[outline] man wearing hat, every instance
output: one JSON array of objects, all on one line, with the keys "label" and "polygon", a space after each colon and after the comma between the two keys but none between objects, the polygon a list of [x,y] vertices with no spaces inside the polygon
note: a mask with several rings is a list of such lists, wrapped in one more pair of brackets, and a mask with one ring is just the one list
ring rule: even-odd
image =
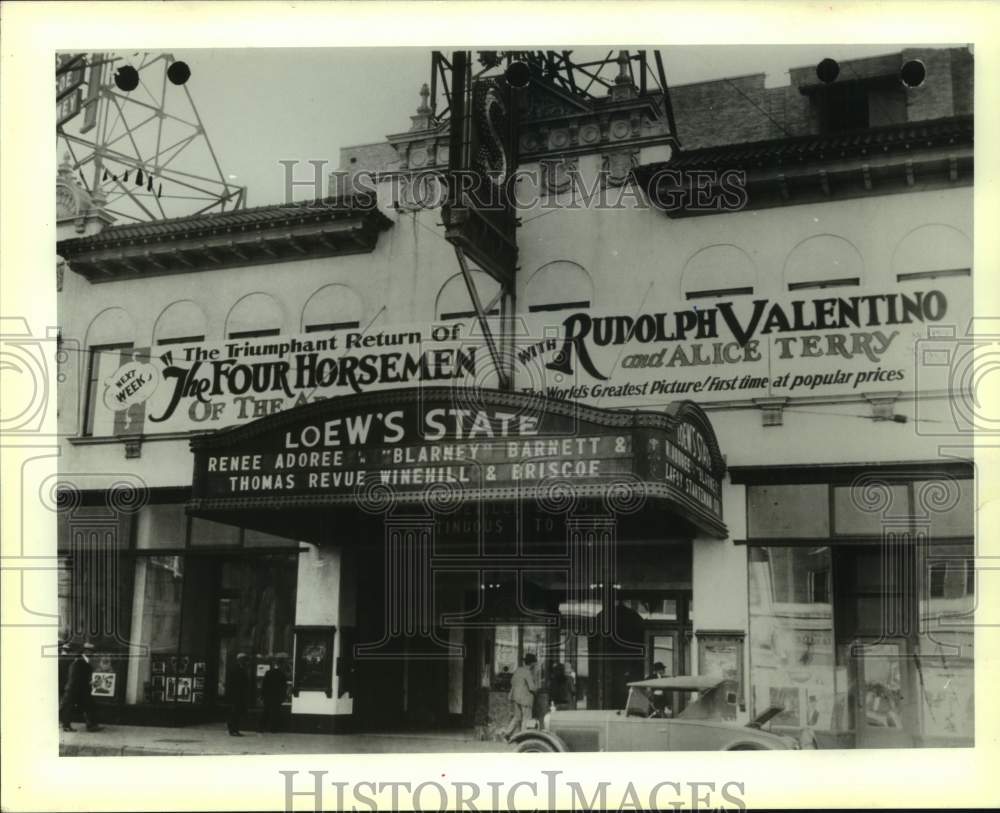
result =
[{"label": "man wearing hat", "polygon": [[231,736],[242,736],[240,729],[242,720],[247,708],[249,691],[249,679],[247,673],[247,666],[249,659],[246,653],[241,652],[236,655],[236,661],[227,678],[226,687],[226,697],[231,706],[227,723],[228,731]]},{"label": "man wearing hat", "polygon": [[528,652],[523,656],[523,665],[518,667],[513,673],[511,679],[511,688],[509,693],[513,714],[507,727],[497,734],[499,739],[508,739],[515,733],[525,727],[533,717],[533,709],[535,697],[538,687],[538,683],[535,666],[537,659],[534,653]]},{"label": "man wearing hat", "polygon": [[260,731],[278,732],[281,710],[287,691],[287,679],[281,668],[281,660],[288,656],[284,653],[278,653],[270,668],[264,675],[262,685],[262,692],[263,712],[260,724]]},{"label": "man wearing hat", "polygon": [[93,669],[90,659],[95,648],[91,642],[85,642],[70,666],[65,689],[60,704],[60,719],[63,731],[74,731],[71,724],[75,712],[79,710],[83,714],[87,731],[100,731],[100,727],[96,722],[94,712],[94,701],[91,693]]},{"label": "man wearing hat", "polygon": [[[654,716],[661,717],[667,717],[671,716],[671,712],[668,702],[668,693],[662,689],[654,689],[651,694],[650,699]],[[653,665],[652,673],[645,679],[660,678],[667,677],[667,671],[665,666],[661,661],[656,661]]]}]

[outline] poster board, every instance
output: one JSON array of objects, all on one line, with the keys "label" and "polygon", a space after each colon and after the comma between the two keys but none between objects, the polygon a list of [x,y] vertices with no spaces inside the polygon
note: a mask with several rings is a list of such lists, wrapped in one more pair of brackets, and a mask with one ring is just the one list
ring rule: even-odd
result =
[{"label": "poster board", "polygon": [[745,633],[741,631],[698,631],[696,635],[698,642],[698,670],[700,675],[716,675],[722,678],[735,681],[737,685],[737,703],[741,712],[746,710],[744,683],[744,645]]}]

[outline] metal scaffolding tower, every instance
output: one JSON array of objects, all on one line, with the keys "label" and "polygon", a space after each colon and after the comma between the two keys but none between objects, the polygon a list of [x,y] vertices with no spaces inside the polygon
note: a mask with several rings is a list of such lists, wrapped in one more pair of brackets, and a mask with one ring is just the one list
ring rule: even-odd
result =
[{"label": "metal scaffolding tower", "polygon": [[[58,55],[56,66],[57,113],[57,138],[61,151],[67,151],[82,184],[91,196],[104,201],[103,209],[123,221],[138,222],[242,208],[246,205],[246,188],[232,183],[223,171],[182,73],[167,76],[175,57],[170,53],[121,55],[105,53]],[[115,84],[115,70],[135,68],[138,80],[134,90],[124,92]]]}]

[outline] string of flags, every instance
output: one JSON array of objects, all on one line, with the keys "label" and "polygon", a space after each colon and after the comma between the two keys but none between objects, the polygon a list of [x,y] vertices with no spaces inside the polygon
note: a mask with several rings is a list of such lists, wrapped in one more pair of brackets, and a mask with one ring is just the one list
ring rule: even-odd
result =
[{"label": "string of flags", "polygon": [[[141,167],[136,169],[134,184],[138,187],[145,185],[146,191],[150,192],[154,192],[154,177],[152,173],[148,172],[144,175]],[[101,181],[108,181],[109,179],[115,182],[128,183],[131,170],[126,170],[121,178],[116,174],[110,173],[105,167]],[[162,182],[157,185],[156,197],[160,198],[162,194]]]}]

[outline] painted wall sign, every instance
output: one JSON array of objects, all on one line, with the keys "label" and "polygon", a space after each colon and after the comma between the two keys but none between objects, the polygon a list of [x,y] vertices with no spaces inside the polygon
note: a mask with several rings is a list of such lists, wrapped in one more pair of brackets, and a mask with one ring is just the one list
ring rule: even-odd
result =
[{"label": "painted wall sign", "polygon": [[93,374],[102,387],[100,399],[90,405],[91,432],[95,436],[211,430],[248,422],[298,406],[333,397],[422,384],[477,382],[490,387],[489,360],[478,340],[466,338],[473,329],[470,322],[451,322],[438,325],[402,326],[376,330],[333,331],[210,342],[181,343],[150,348],[116,349],[94,353]]},{"label": "painted wall sign", "polygon": [[634,488],[646,495],[668,498],[714,531],[721,530],[721,478],[725,467],[708,420],[693,403],[675,405],[664,413],[620,413],[488,390],[449,390],[437,388],[331,400],[242,427],[191,440],[195,455],[193,493],[195,505],[358,503],[370,489],[382,489],[406,501],[436,500],[444,496],[458,503],[473,499],[529,497],[557,484],[582,495],[601,496],[610,488]]},{"label": "painted wall sign", "polygon": [[941,278],[890,290],[838,289],[836,293],[821,291],[787,295],[777,300],[749,296],[700,301],[675,310],[608,313],[589,311],[529,315],[527,334],[544,338],[519,344],[518,359],[521,368],[517,383],[522,389],[558,397],[596,402],[603,406],[661,403],[685,397],[702,403],[782,396],[809,396],[920,388],[918,342],[929,339],[931,329],[954,326],[962,337],[971,317],[971,284],[969,278]]},{"label": "painted wall sign", "polygon": [[[762,397],[837,395],[940,388],[949,384],[922,360],[921,342],[930,343],[928,331],[956,327],[955,337],[965,335],[970,309],[969,279],[945,278],[904,291],[799,297],[777,300],[745,298],[714,301],[670,311],[642,311],[636,314],[578,311],[523,314],[516,349],[515,386],[520,392],[608,407],[658,407],[679,398],[701,403],[748,401]],[[172,345],[147,349],[99,351],[94,358],[94,376],[106,388],[89,408],[93,435],[212,430],[245,423],[320,400],[416,386],[496,386],[491,361],[473,320],[467,321]]]}]

